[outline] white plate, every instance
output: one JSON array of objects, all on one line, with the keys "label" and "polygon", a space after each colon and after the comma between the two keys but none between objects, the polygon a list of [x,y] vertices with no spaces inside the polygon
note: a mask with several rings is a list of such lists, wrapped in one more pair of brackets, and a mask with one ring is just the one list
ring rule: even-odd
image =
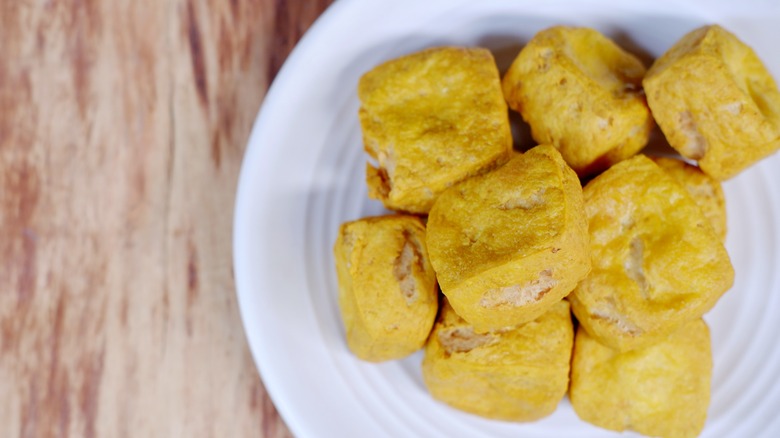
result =
[{"label": "white plate", "polygon": [[[420,353],[404,360],[377,365],[358,361],[347,351],[336,302],[337,289],[331,249],[339,225],[344,221],[384,212],[379,202],[368,200],[364,179],[365,161],[357,117],[356,85],[360,75],[381,61],[434,45],[453,44],[485,46],[493,50],[502,69],[535,32],[555,24],[594,26],[627,46],[657,57],[687,31],[706,23],[719,22],[754,47],[776,77],[780,78],[780,9],[769,1],[725,2],[642,0],[631,1],[394,1],[381,4],[372,1],[340,0],[317,21],[292,54],[269,91],[251,136],[241,173],[235,216],[234,255],[239,304],[251,350],[270,395],[292,431],[299,437],[420,437],[617,436],[579,420],[565,399],[552,416],[534,423],[520,424],[486,420],[452,409],[431,399],[421,382]],[[704,437],[780,437],[780,179],[780,157],[775,155],[725,184],[729,217],[728,249],[737,272],[734,286],[707,317],[712,330],[714,361],[712,399]]]}]

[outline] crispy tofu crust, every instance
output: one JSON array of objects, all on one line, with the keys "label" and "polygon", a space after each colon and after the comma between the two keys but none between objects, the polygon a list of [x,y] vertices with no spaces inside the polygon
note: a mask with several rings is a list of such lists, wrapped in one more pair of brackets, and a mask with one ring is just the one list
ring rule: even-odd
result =
[{"label": "crispy tofu crust", "polygon": [[522,50],[503,78],[503,91],[509,106],[520,113],[531,128],[533,138],[541,144],[552,144],[559,150],[567,163],[581,176],[593,174],[635,154],[644,147],[654,124],[641,90],[641,82],[646,70],[639,60],[593,29],[556,26],[537,33]]},{"label": "crispy tofu crust", "polygon": [[565,163],[556,149],[544,144],[515,157],[504,166],[490,173],[467,180],[445,191],[436,202],[429,215],[427,241],[432,264],[436,270],[442,291],[456,312],[479,332],[483,332],[518,325],[535,319],[568,294],[590,269],[587,227],[583,208],[581,187],[576,175]]},{"label": "crispy tofu crust", "polygon": [[365,149],[379,166],[368,165],[366,175],[370,196],[383,202],[388,209],[427,214],[438,194],[454,183],[496,167],[509,159],[513,147],[506,104],[501,91],[500,78],[493,56],[488,50],[480,48],[442,47],[426,50],[386,62],[366,73],[359,82],[358,93],[361,104],[359,114]]},{"label": "crispy tofu crust", "polygon": [[704,427],[710,399],[710,386],[712,371],[712,359],[709,329],[701,318],[687,322],[663,341],[647,348],[621,353],[599,343],[581,327],[577,331],[572,362],[571,384],[569,396],[574,410],[581,419],[597,426],[616,431],[632,430],[650,436],[677,437],[696,437]]},{"label": "crispy tofu crust", "polygon": [[665,157],[652,157],[651,159],[685,188],[692,197],[712,226],[718,236],[725,242],[727,231],[727,222],[725,197],[721,182],[707,175],[697,167],[677,159]]},{"label": "crispy tofu crust", "polygon": [[334,247],[334,253],[339,285],[339,303],[349,349],[359,358],[375,362],[402,358],[421,348],[430,333],[438,308],[438,294],[435,275],[428,259],[425,238],[425,228],[419,217],[394,215],[361,219],[343,224]]},{"label": "crispy tofu crust", "polygon": [[671,145],[686,158],[697,160],[700,168],[715,179],[724,180],[732,177],[759,160],[780,149],[780,92],[774,80],[753,50],[728,31],[717,25],[700,27],[687,34],[653,64],[643,82],[652,114]]},{"label": "crispy tofu crust", "polygon": [[532,421],[551,414],[565,394],[568,386],[570,362],[573,339],[573,330],[568,301],[556,302],[544,315],[518,328],[479,334],[445,302],[439,319],[426,346],[422,367],[424,381],[434,398],[458,409],[489,418],[513,421]]},{"label": "crispy tofu crust", "polygon": [[585,209],[589,225],[593,270],[568,297],[580,325],[600,342],[621,352],[644,347],[661,341],[687,321],[698,318],[711,309],[720,297],[733,283],[734,271],[721,239],[715,232],[702,212],[685,189],[647,157],[639,155],[614,166],[591,181],[584,189]]}]

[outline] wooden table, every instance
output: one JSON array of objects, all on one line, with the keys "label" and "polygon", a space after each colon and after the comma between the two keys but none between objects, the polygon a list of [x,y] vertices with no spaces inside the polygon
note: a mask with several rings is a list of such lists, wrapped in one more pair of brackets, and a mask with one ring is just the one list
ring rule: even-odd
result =
[{"label": "wooden table", "polygon": [[289,51],[329,1],[216,0],[54,1],[8,1],[0,3],[0,360],[0,437],[180,437],[290,436],[266,394],[249,353],[236,304],[231,255],[232,213],[238,173],[248,134],[267,87]]}]

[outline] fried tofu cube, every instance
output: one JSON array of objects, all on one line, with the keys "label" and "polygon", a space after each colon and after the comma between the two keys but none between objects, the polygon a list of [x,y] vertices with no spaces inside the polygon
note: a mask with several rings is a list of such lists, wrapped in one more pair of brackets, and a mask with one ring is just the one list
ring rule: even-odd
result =
[{"label": "fried tofu cube", "polygon": [[339,303],[349,349],[358,357],[365,360],[375,362],[402,358],[421,348],[429,335],[438,309],[438,292],[434,272],[428,260],[425,239],[425,227],[419,218],[412,216],[393,215],[361,219],[342,225],[334,247],[339,289]]},{"label": "fried tofu cube", "polygon": [[489,418],[512,421],[532,421],[551,414],[565,395],[568,385],[573,336],[573,329],[568,302],[564,300],[556,302],[549,311],[533,321],[518,328],[481,334],[457,315],[445,300],[440,317],[426,346],[422,367],[425,384],[434,398],[458,409]]},{"label": "fried tofu cube", "polygon": [[734,176],[757,161],[780,149],[780,92],[774,80],[753,50],[728,31],[716,25],[699,28],[687,34],[653,64],[643,82],[649,106],[655,119],[672,147],[689,160],[697,160],[700,168],[709,175],[719,180],[724,180]]},{"label": "fried tofu cube", "polygon": [[639,155],[614,166],[591,181],[584,189],[585,209],[589,225],[593,269],[569,296],[573,311],[581,325],[599,342],[620,351],[642,348],[661,341],[687,321],[698,318],[711,309],[720,297],[733,283],[734,271],[722,241],[687,191],[670,176],[644,155]]},{"label": "fried tofu cube", "polygon": [[581,176],[597,173],[622,160],[634,155],[646,145],[654,123],[641,90],[641,82],[646,70],[641,61],[594,29],[557,26],[542,31],[535,35],[522,50],[504,76],[502,84],[505,97],[510,107],[519,112],[531,128],[533,138],[541,144],[552,144],[559,150],[567,163]]},{"label": "fried tofu cube", "polygon": [[577,332],[572,362],[571,386],[569,395],[574,410],[581,419],[597,426],[616,431],[632,430],[650,436],[677,437],[695,437],[703,430],[710,398],[710,386],[712,371],[712,359],[709,329],[703,320],[699,318],[688,322],[662,342],[644,349],[621,353],[601,344],[580,327]]},{"label": "fried tofu cube", "polygon": [[721,240],[725,241],[727,230],[727,222],[725,196],[721,183],[703,172],[697,167],[677,159],[665,157],[653,157],[652,160],[684,187],[693,198],[704,214]]},{"label": "fried tofu cube", "polygon": [[442,291],[456,312],[480,333],[518,325],[534,320],[569,293],[590,270],[590,259],[587,226],[583,206],[581,185],[576,175],[566,164],[557,150],[549,145],[542,145],[514,158],[506,164],[493,172],[466,180],[444,192],[435,203],[428,218],[428,250]]},{"label": "fried tofu cube", "polygon": [[389,61],[376,67],[361,78],[357,89],[361,105],[359,112],[365,150],[378,162],[378,167],[367,164],[367,180],[370,197],[381,200],[388,209],[424,214],[428,212],[437,196],[446,188],[459,181],[494,168],[508,160],[512,149],[512,141],[507,108],[501,90],[499,73],[492,54],[484,48],[442,47],[430,49]]}]

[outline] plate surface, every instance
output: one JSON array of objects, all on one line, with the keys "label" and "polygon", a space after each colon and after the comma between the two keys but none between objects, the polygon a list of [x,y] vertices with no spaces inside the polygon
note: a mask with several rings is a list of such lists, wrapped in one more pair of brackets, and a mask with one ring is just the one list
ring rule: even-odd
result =
[{"label": "plate surface", "polygon": [[[506,437],[619,436],[580,421],[566,399],[551,416],[535,423],[519,424],[485,420],[450,408],[433,400],[422,385],[420,352],[404,360],[375,365],[356,360],[347,349],[336,300],[337,290],[331,248],[341,222],[384,212],[380,203],[368,199],[364,179],[365,162],[357,116],[356,84],[360,76],[379,62],[434,45],[479,45],[493,50],[502,71],[535,32],[555,24],[583,25],[597,28],[649,62],[691,29],[707,23],[720,23],[754,48],[776,78],[780,78],[780,46],[777,42],[780,9],[769,1],[737,2],[639,0],[629,1],[394,1],[381,4],[372,1],[340,0],[317,21],[289,58],[269,92],[252,132],[241,172],[234,223],[234,258],[239,304],[251,350],[272,399],[294,434],[300,437]],[[726,245],[736,270],[736,283],[706,318],[712,330],[714,361],[711,407],[703,436],[778,437],[780,431],[780,268],[780,156],[774,155],[725,184],[730,229]]]}]

